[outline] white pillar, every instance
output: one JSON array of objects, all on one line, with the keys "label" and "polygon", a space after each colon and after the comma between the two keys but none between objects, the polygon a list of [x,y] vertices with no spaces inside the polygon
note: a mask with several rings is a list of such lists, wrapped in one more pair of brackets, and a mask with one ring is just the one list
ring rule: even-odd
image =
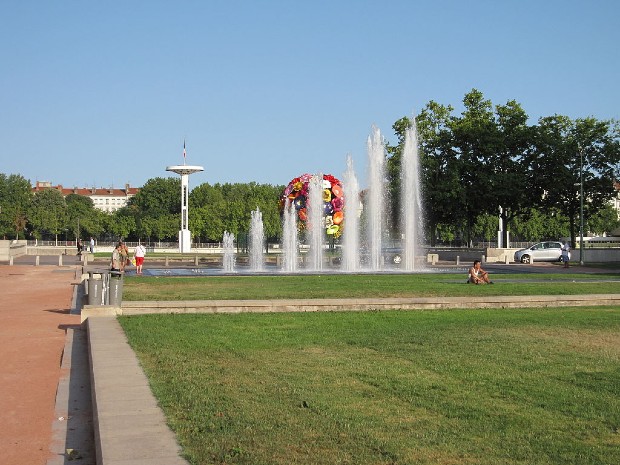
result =
[{"label": "white pillar", "polygon": [[502,248],[504,247],[503,240],[503,229],[504,231],[503,225],[502,214],[503,210],[501,206],[500,205],[499,210],[498,230],[497,233],[497,248]]},{"label": "white pillar", "polygon": [[191,232],[189,231],[188,216],[189,190],[189,175],[196,172],[202,171],[205,169],[200,166],[178,165],[166,167],[167,171],[175,172],[181,176],[181,228],[179,232],[179,251],[182,253],[187,253],[191,252]]},{"label": "white pillar", "polygon": [[189,178],[188,174],[181,174],[181,229],[179,232],[179,251],[182,253],[189,253],[191,250],[191,233],[188,226],[188,208],[189,188],[189,184],[188,182]]}]

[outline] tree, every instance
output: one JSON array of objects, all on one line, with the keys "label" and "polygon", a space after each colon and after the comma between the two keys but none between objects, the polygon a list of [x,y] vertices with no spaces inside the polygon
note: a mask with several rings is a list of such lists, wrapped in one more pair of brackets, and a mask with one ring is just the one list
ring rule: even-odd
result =
[{"label": "tree", "polygon": [[496,238],[498,222],[497,217],[487,213],[483,213],[477,217],[472,229],[473,234],[477,237],[483,239],[483,241],[490,242]]},{"label": "tree", "polygon": [[136,195],[129,200],[128,207],[135,207],[135,211],[139,212],[140,216],[157,217],[168,214],[180,214],[181,208],[181,187],[180,178],[166,178],[157,177],[148,180]]},{"label": "tree", "polygon": [[[174,239],[179,229],[178,219],[181,211],[181,185],[180,178],[166,178],[156,177],[148,180],[135,197],[130,199],[123,215],[129,215],[133,217],[133,225],[130,233],[136,234],[136,238],[149,237],[153,234],[160,240],[165,239]],[[170,220],[174,217],[174,221]]]},{"label": "tree", "polygon": [[584,212],[590,217],[605,205],[614,192],[613,184],[620,160],[619,134],[615,123],[611,121],[599,121],[593,118],[585,118],[572,120],[564,115],[540,118],[536,133],[534,156],[532,160],[532,173],[537,174],[531,178],[531,191],[542,209],[560,208],[569,219],[571,242],[575,247],[581,207],[580,191],[583,187]]},{"label": "tree", "polygon": [[[436,238],[443,236],[450,242],[455,239],[453,230],[446,236],[448,229],[440,225],[457,224],[465,218],[465,188],[461,181],[461,162],[457,156],[453,144],[454,139],[452,129],[452,107],[441,105],[431,100],[417,118],[417,122],[422,160],[422,196],[425,202],[425,218],[431,245],[435,245]],[[438,234],[439,229],[443,230],[443,234]]]},{"label": "tree", "polygon": [[176,214],[169,214],[165,215],[162,215],[154,219],[153,226],[153,233],[159,241],[166,239],[174,240],[177,238],[178,232],[180,228],[179,220],[179,216]]},{"label": "tree", "polygon": [[105,213],[95,209],[92,199],[88,197],[72,193],[66,196],[65,201],[67,205],[67,228],[72,231],[74,237],[86,237],[90,236],[97,237],[103,232],[103,223],[102,214],[105,215]]},{"label": "tree", "polygon": [[0,172],[0,235],[5,238],[13,235],[17,240],[24,231],[27,223],[27,213],[29,209],[32,198],[32,190],[30,182],[20,175],[11,174],[7,176]]},{"label": "tree", "polygon": [[461,173],[460,180],[463,186],[463,205],[466,222],[466,230],[467,242],[471,241],[472,228],[477,215],[497,209],[497,205],[491,196],[489,187],[492,183],[493,166],[491,161],[497,152],[500,145],[500,134],[494,118],[493,108],[490,100],[486,100],[481,92],[474,89],[464,96],[463,102],[465,109],[460,117],[453,120],[452,127],[454,138],[454,147],[460,162]]},{"label": "tree", "polygon": [[517,101],[511,100],[505,105],[496,105],[496,121],[498,133],[498,144],[488,163],[489,175],[489,184],[487,192],[491,205],[487,213],[498,214],[498,208],[502,206],[500,214],[504,228],[504,236],[501,243],[508,244],[508,233],[512,220],[526,209],[531,207],[534,203],[527,188],[528,172],[524,172],[524,167],[527,167],[530,155],[533,151],[533,128],[527,125],[528,116]]},{"label": "tree", "polygon": [[135,218],[131,213],[128,208],[121,208],[112,214],[108,224],[108,232],[112,234],[119,239],[123,239],[129,236],[136,229],[136,222]]},{"label": "tree", "polygon": [[32,200],[30,208],[28,212],[28,221],[32,229],[34,237],[41,239],[46,233],[52,235],[57,239],[57,235],[63,231],[66,225],[67,215],[67,206],[64,198],[60,190],[49,188],[40,191],[35,194]]},{"label": "tree", "polygon": [[602,208],[597,211],[594,215],[590,215],[585,229],[591,234],[601,236],[609,234],[620,226],[620,220],[618,217],[618,213],[611,205],[607,204]]},{"label": "tree", "polygon": [[220,241],[225,230],[238,236],[249,231],[252,211],[258,208],[262,214],[265,236],[273,238],[278,237],[281,229],[280,218],[278,208],[278,200],[284,186],[263,185],[252,182],[245,184],[204,184],[195,188],[190,194],[190,205],[191,213],[189,221],[194,234],[207,240],[214,241]]}]

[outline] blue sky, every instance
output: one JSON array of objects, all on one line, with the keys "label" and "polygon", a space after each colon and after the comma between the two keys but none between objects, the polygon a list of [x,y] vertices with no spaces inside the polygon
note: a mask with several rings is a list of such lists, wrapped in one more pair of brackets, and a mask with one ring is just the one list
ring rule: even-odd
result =
[{"label": "blue sky", "polygon": [[620,105],[618,45],[620,41],[620,2],[609,0],[435,1],[295,0],[112,1],[108,2],[4,0],[0,5],[0,172],[72,187],[140,186],[150,178],[172,176],[164,170],[169,165],[183,163],[183,140],[187,146],[187,164],[204,165],[205,171],[189,178],[192,187],[202,183],[249,182],[284,184],[302,173],[330,173],[340,178],[345,170],[347,153],[352,155],[361,185],[365,184],[366,140],[375,124],[390,142],[395,140],[391,126],[399,117],[416,115],[430,100],[453,105],[460,114],[462,97],[475,87],[496,105],[516,99],[535,123],[539,117],[561,114],[573,117],[619,118]]}]

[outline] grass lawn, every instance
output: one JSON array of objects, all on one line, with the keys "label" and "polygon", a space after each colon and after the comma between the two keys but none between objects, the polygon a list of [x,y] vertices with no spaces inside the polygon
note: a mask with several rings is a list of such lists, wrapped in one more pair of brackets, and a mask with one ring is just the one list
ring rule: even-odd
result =
[{"label": "grass lawn", "polygon": [[425,273],[419,274],[334,274],[312,275],[249,276],[144,277],[126,276],[123,299],[128,300],[179,300],[290,299],[389,297],[477,296],[482,295],[550,295],[573,294],[599,294],[620,293],[620,274],[586,274],[568,273],[546,274],[519,274],[493,275],[494,285],[477,286],[464,284],[467,276],[463,273]]},{"label": "grass lawn", "polygon": [[[123,316],[120,321],[149,378],[154,391],[189,460],[194,464],[482,464],[513,465],[560,464],[620,464],[620,308],[559,308],[559,309],[350,312],[341,313]],[[469,287],[479,292],[493,291],[493,286]]]}]

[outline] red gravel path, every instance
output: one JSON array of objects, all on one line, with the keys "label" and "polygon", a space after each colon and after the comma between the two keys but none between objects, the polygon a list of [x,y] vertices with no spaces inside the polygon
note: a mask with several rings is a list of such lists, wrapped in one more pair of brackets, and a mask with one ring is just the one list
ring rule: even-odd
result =
[{"label": "red gravel path", "polygon": [[54,420],[56,391],[61,374],[60,364],[65,341],[65,325],[80,325],[80,315],[70,315],[75,267],[27,266],[0,266],[0,462],[4,465],[45,464],[50,456],[50,445],[52,438],[52,424]]}]

